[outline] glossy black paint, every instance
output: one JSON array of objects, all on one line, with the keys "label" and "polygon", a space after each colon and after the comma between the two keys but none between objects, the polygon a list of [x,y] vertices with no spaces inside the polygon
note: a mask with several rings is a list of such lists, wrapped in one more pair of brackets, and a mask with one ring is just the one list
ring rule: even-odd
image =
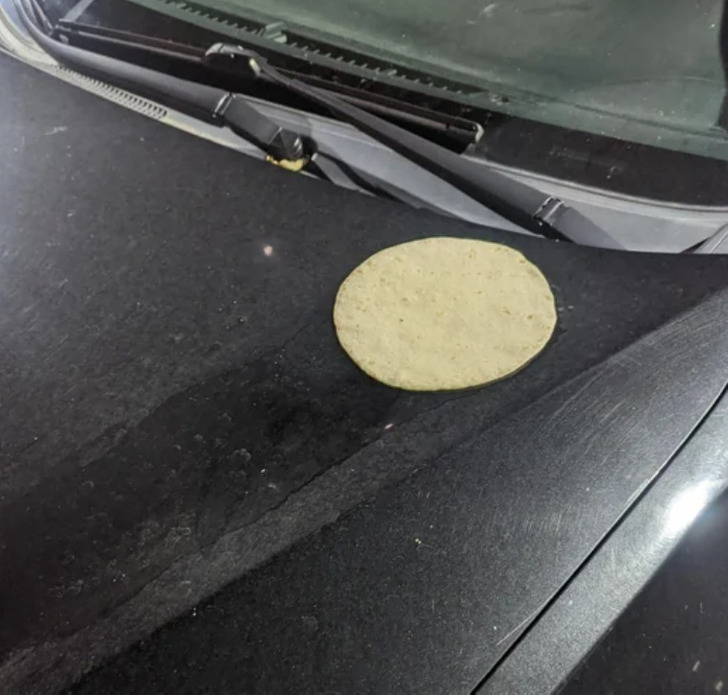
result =
[{"label": "glossy black paint", "polygon": [[726,637],[728,618],[728,594],[723,585],[728,568],[728,544],[725,537],[728,524],[728,494],[724,494],[696,522],[672,557],[616,623],[606,637],[594,650],[561,691],[562,695],[636,693],[650,692],[659,683],[659,692],[668,695],[687,693],[714,695],[728,688],[728,641]]},{"label": "glossy black paint", "polygon": [[[661,619],[656,605],[651,615],[656,624],[636,626],[634,634],[630,634],[630,602],[642,603],[640,594],[657,573],[658,586],[674,572],[674,563],[667,560],[685,531],[706,506],[728,488],[728,396],[725,392],[709,414],[664,470],[654,479],[629,514],[622,518],[576,575],[562,587],[543,614],[476,692],[480,695],[528,692],[558,692],[569,677],[616,623],[622,625],[619,650],[625,661],[609,675],[606,669],[597,669],[597,675],[586,682],[584,692],[608,692],[613,689],[623,692],[640,692],[651,679],[660,692],[672,692],[671,687],[685,682],[680,664],[674,663],[654,671],[643,659],[638,648],[632,649],[647,626],[652,635],[659,630],[671,644],[683,643],[686,653],[697,646],[691,639],[691,622],[686,621],[684,633],[679,622],[663,623],[678,596],[658,591],[652,594],[654,603],[666,602],[665,616]],[[723,583],[714,574],[713,581],[700,581],[701,600],[713,607],[712,622],[725,620]],[[725,632],[717,630],[709,643],[703,642],[701,656],[721,662],[726,652]],[[702,565],[710,566],[710,554],[705,554]],[[694,683],[705,683],[702,676]],[[686,605],[691,599],[688,593],[685,597]]]},{"label": "glossy black paint", "polygon": [[[716,293],[728,286],[728,263],[725,258],[621,255],[485,230],[284,173],[99,100],[2,56],[0,78],[7,89],[0,105],[0,142],[7,171],[0,187],[1,349],[0,494],[0,682],[7,692],[52,692],[232,581],[231,587],[84,683],[85,692],[237,690],[243,682],[260,692],[319,692],[361,684],[375,692],[457,692],[472,689],[510,642],[503,639],[564,581],[628,503],[640,483],[564,457],[549,479],[534,459],[509,461],[510,452],[536,434],[558,456],[558,441],[539,428],[598,379],[651,380],[661,373],[658,335],[679,339],[672,368],[688,370],[671,397],[689,397],[696,413],[704,411],[721,386],[722,365],[711,358],[724,339],[704,318],[716,319]],[[557,295],[560,326],[551,346],[528,370],[488,389],[456,394],[409,394],[386,389],[363,376],[338,348],[329,316],[337,285],[354,266],[384,245],[439,234],[502,240],[520,249],[543,268]],[[645,475],[658,469],[681,439],[681,419],[656,397],[654,416],[677,426],[649,430],[654,442],[628,437]],[[605,492],[600,514],[581,513],[577,523],[548,524],[572,502],[592,510],[580,489],[596,475]],[[529,573],[524,538],[542,544]],[[683,325],[699,328],[709,339],[695,347]],[[652,335],[646,335],[692,308],[696,310]]]}]

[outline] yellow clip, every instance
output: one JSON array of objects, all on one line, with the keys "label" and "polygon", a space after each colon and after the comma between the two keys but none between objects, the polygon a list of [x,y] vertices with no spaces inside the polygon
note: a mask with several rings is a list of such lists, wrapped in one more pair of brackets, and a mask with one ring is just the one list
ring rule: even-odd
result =
[{"label": "yellow clip", "polygon": [[277,160],[269,155],[265,157],[265,161],[292,172],[300,172],[309,161],[305,158],[294,160]]}]

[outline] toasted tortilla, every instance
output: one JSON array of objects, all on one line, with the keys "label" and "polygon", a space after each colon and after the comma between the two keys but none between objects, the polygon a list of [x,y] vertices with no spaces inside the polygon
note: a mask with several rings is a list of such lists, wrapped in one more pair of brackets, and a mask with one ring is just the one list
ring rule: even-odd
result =
[{"label": "toasted tortilla", "polygon": [[435,391],[465,389],[484,385],[504,378],[520,370],[542,351],[553,334],[557,319],[554,296],[543,273],[519,252],[507,246],[471,239],[439,237],[413,241],[382,250],[366,260],[347,277],[339,289],[334,306],[334,321],[339,342],[350,357],[363,371],[384,384],[412,391]]}]

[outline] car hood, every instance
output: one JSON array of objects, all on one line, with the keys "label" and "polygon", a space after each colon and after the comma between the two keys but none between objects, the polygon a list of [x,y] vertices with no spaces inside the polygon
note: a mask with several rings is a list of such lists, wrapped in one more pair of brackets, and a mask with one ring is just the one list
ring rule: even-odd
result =
[{"label": "car hood", "polygon": [[[476,686],[517,643],[635,505],[714,406],[727,381],[728,258],[619,253],[561,244],[459,222],[285,172],[161,124],[159,113],[135,114],[1,55],[0,139],[6,170],[0,186],[0,395],[3,415],[0,421],[0,682],[6,691],[53,692],[161,627],[143,649],[126,653],[86,681],[89,692],[100,691],[118,668],[137,674],[140,693],[159,677],[172,690],[200,691],[208,683],[259,692],[467,692]],[[524,372],[485,389],[451,394],[413,394],[386,388],[361,374],[338,347],[330,316],[338,284],[358,263],[385,246],[434,235],[491,239],[517,248],[542,269],[553,286],[560,318],[551,346]]]}]

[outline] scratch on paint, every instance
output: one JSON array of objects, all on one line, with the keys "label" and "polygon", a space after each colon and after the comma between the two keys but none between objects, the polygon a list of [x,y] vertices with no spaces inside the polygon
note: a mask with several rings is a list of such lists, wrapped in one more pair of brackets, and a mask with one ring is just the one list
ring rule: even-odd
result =
[{"label": "scratch on paint", "polygon": [[513,629],[506,634],[497,644],[499,646],[510,639],[514,635],[523,627],[529,623],[539,612],[540,609],[537,609],[530,614]]}]

